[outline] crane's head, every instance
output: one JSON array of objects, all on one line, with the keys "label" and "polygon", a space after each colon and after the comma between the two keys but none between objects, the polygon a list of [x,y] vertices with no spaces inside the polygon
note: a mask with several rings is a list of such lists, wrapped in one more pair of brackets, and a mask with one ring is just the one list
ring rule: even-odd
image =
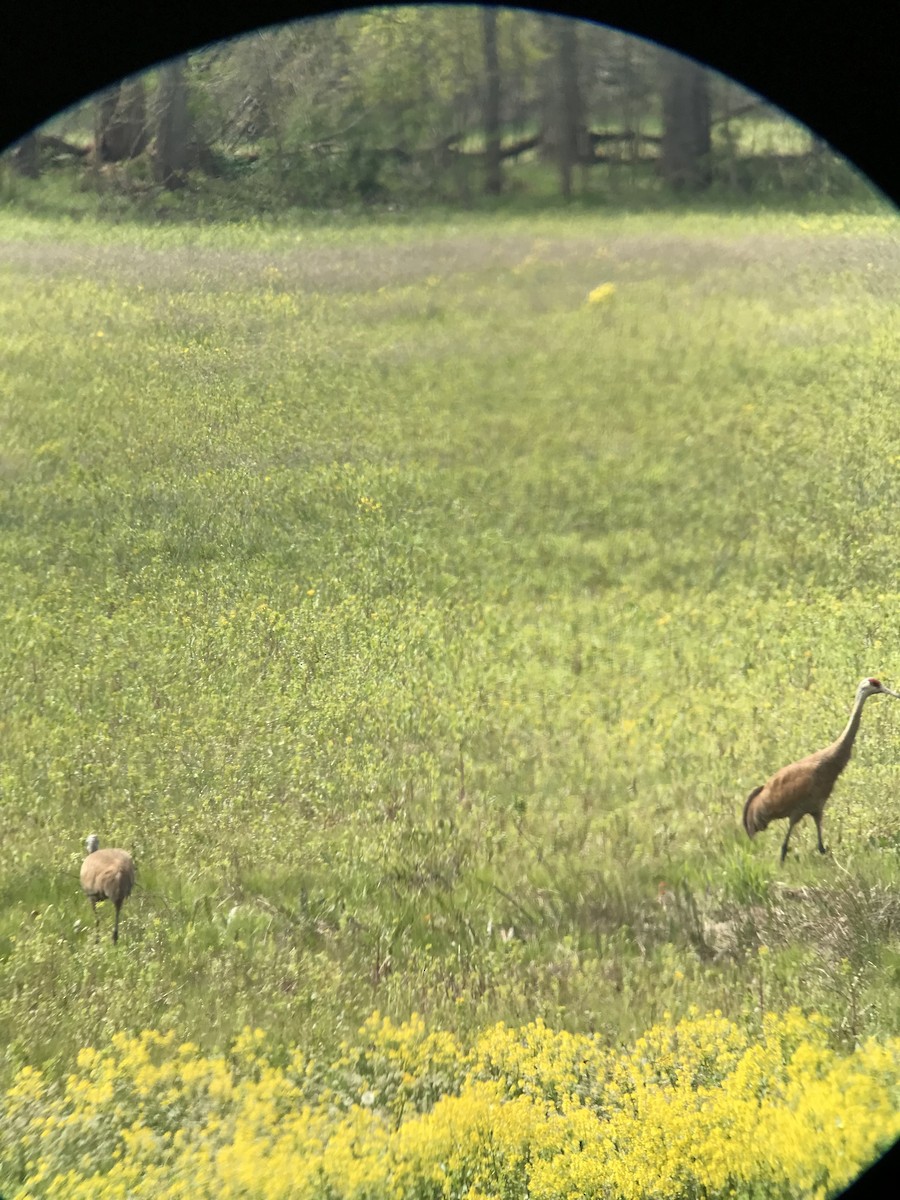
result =
[{"label": "crane's head", "polygon": [[95,834],[90,834],[86,840],[85,844],[87,853],[91,854],[98,850],[100,846],[99,837]]},{"label": "crane's head", "polygon": [[900,694],[891,690],[882,684],[880,680],[873,678],[866,678],[861,681],[858,688],[858,693],[866,697],[875,694],[885,694],[900,699]]}]

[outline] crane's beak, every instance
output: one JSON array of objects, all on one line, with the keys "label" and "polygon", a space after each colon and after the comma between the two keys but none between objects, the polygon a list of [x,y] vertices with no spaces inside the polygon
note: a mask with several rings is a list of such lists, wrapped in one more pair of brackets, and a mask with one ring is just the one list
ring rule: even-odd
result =
[{"label": "crane's beak", "polygon": [[891,690],[887,688],[882,685],[882,689],[884,693],[895,698],[900,699],[900,694]]}]

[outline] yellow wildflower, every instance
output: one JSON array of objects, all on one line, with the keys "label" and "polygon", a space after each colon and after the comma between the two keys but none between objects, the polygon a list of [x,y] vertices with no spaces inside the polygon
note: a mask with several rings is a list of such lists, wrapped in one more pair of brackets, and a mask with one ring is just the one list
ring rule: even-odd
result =
[{"label": "yellow wildflower", "polygon": [[605,282],[592,290],[588,295],[587,300],[590,305],[595,305],[603,303],[610,299],[614,294],[616,290],[615,285],[610,282]]}]

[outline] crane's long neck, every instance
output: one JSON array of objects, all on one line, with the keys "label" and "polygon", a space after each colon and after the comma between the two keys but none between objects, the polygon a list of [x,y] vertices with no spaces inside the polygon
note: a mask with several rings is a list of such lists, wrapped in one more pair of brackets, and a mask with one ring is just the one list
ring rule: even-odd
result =
[{"label": "crane's long neck", "polygon": [[830,761],[840,770],[847,764],[851,755],[854,742],[859,728],[862,710],[868,693],[860,692],[856,697],[848,722],[843,732],[827,750],[825,756]]}]

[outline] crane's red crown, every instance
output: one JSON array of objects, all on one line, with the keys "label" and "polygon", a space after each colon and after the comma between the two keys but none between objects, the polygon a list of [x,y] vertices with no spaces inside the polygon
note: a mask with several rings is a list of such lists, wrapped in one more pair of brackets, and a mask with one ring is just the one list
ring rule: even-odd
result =
[{"label": "crane's red crown", "polygon": [[880,680],[873,678],[868,679],[869,684],[875,687],[881,688],[882,686]]}]

